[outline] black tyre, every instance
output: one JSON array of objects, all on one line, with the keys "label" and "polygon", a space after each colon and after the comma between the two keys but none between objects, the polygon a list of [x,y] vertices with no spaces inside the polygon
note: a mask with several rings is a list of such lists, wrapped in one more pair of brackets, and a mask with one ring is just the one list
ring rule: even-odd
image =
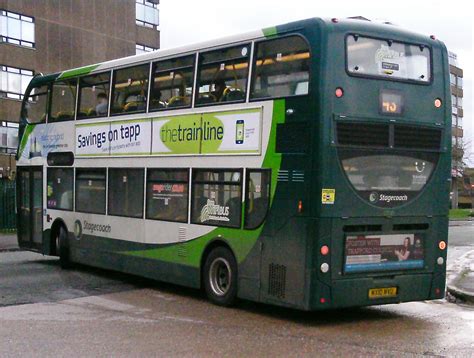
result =
[{"label": "black tyre", "polygon": [[58,235],[56,241],[56,249],[59,254],[59,259],[61,268],[66,269],[70,268],[72,265],[71,266],[69,247],[67,230],[64,226],[60,226],[59,230],[58,231]]},{"label": "black tyre", "polygon": [[206,294],[210,301],[218,305],[225,306],[230,306],[235,303],[237,294],[238,279],[237,264],[234,256],[230,250],[224,247],[217,247],[210,252],[205,261],[203,272],[203,281]]}]

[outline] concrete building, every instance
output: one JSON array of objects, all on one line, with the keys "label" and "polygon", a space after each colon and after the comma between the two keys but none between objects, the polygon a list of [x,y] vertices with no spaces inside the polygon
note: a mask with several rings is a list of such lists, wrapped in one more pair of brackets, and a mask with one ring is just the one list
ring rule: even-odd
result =
[{"label": "concrete building", "polygon": [[451,204],[452,208],[458,208],[459,202],[459,191],[462,190],[463,182],[463,170],[464,168],[463,161],[464,152],[463,139],[463,70],[458,65],[456,54],[449,52],[450,81],[452,108],[452,171],[451,175],[452,179],[451,200]]},{"label": "concrete building", "polygon": [[14,171],[14,154],[18,143],[17,130],[22,96],[31,78],[37,73],[49,73],[158,49],[160,45],[159,18],[158,0],[0,0],[0,177],[11,176]]}]

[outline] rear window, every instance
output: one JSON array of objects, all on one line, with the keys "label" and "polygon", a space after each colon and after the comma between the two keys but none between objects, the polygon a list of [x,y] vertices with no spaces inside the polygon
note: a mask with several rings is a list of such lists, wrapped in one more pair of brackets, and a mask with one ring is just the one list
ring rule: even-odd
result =
[{"label": "rear window", "polygon": [[383,40],[353,35],[349,35],[346,42],[347,56],[347,70],[352,74],[374,76],[384,78],[390,78],[423,82],[429,82],[431,78],[430,59],[430,51],[428,47],[421,45],[415,45],[387,40]]}]

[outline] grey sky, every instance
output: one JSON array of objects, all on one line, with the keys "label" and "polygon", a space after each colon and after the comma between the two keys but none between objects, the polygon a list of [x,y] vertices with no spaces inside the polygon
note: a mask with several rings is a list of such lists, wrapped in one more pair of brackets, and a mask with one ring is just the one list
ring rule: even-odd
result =
[{"label": "grey sky", "polygon": [[[352,1],[340,1],[294,0],[288,1],[266,0],[245,0],[233,1],[211,0],[160,0],[160,25],[162,41],[161,48],[168,48],[212,39],[311,17],[341,18],[360,15],[375,20],[386,20],[407,29],[427,35],[433,34],[439,39],[445,42],[449,50],[458,54],[458,63],[464,70],[464,123],[465,137],[474,142],[474,122],[472,115],[474,62],[473,49],[473,18],[472,3],[466,0],[447,1],[403,0],[384,2],[366,0]],[[461,9],[459,13],[453,13],[451,6]]]}]

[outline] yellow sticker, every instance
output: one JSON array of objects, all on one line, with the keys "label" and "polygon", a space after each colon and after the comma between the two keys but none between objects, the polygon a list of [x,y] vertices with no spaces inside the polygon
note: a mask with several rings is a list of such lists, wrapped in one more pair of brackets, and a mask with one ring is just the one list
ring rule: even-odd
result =
[{"label": "yellow sticker", "polygon": [[335,189],[322,189],[322,204],[334,204],[335,200]]}]

